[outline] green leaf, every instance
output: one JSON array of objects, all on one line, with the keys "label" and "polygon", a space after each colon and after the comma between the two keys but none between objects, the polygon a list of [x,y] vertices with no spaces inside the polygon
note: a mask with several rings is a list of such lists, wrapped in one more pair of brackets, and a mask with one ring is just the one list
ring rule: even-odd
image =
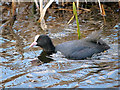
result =
[{"label": "green leaf", "polygon": [[80,31],[78,18],[77,14],[76,7],[75,3],[73,1],[73,13],[76,19],[77,27],[78,39],[80,39],[80,35],[81,35]]}]

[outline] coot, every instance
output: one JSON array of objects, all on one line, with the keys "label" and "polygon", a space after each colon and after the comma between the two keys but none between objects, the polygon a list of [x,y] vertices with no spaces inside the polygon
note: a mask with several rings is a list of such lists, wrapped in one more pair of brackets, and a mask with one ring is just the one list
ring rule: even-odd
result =
[{"label": "coot", "polygon": [[34,41],[30,46],[31,47],[36,46],[34,45],[39,46],[42,48],[44,49],[42,50],[46,52],[55,53],[56,51],[60,51],[66,58],[73,59],[86,59],[87,57],[91,57],[93,54],[102,52],[109,49],[110,47],[101,39],[100,38],[101,36],[100,35],[101,31],[96,31],[94,32],[87,37],[83,39],[70,41],[65,42],[60,44],[56,46],[54,46],[49,36],[45,35],[36,35]]}]

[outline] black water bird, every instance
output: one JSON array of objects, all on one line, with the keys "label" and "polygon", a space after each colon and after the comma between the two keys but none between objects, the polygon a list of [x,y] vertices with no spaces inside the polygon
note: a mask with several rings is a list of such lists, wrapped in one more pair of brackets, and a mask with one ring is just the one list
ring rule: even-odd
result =
[{"label": "black water bird", "polygon": [[110,48],[101,38],[101,31],[96,31],[92,33],[93,34],[88,35],[88,37],[78,40],[68,41],[60,44],[56,46],[54,46],[49,36],[47,35],[36,35],[35,38],[34,42],[29,46],[31,47],[35,46],[39,46],[44,49],[42,50],[44,51],[51,54],[56,52],[59,51],[67,58],[76,60],[85,59],[88,57],[91,57],[93,54],[102,52],[109,49]]}]

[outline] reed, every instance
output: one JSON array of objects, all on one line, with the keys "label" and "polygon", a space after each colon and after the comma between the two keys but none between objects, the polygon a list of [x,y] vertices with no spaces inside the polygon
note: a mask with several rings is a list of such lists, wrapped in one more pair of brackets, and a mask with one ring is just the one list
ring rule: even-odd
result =
[{"label": "reed", "polygon": [[78,17],[76,9],[76,6],[74,2],[73,3],[73,13],[76,19],[77,28],[78,38],[78,39],[82,38],[80,37],[81,35],[79,25]]},{"label": "reed", "polygon": [[[35,0],[34,1],[38,10],[40,10],[40,17],[38,21],[40,24],[41,22],[41,28],[44,30],[48,29],[47,28],[47,26],[45,22],[44,17],[46,13],[46,12],[49,7],[54,1],[55,0],[49,0],[49,3],[48,1],[46,5],[43,5],[44,0],[39,0],[40,5],[39,7],[38,2],[39,1]],[[43,8],[43,6],[44,6],[44,7]]]},{"label": "reed", "polygon": [[103,4],[100,3],[100,0],[98,0],[100,11],[101,15],[103,16],[104,24],[105,25],[106,25],[106,21],[105,16],[106,16]]}]

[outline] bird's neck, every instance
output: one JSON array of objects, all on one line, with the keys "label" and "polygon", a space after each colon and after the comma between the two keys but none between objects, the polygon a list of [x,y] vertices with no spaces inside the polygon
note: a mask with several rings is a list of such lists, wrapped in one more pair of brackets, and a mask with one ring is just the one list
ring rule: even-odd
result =
[{"label": "bird's neck", "polygon": [[50,53],[54,53],[55,51],[55,47],[52,43],[51,45],[47,45],[44,49],[43,47],[43,51]]}]

